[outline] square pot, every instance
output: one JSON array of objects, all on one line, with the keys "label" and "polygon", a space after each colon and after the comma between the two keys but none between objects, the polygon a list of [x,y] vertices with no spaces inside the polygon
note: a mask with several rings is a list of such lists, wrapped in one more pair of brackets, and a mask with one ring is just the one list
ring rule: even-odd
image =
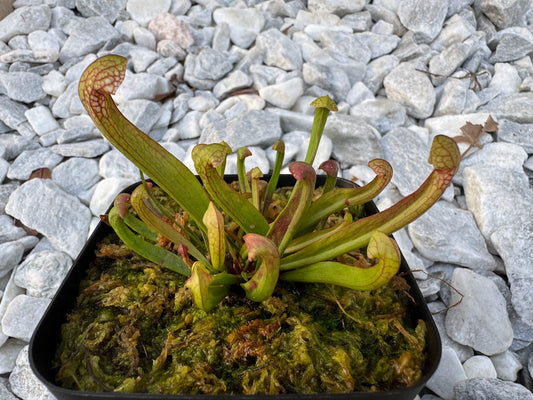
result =
[{"label": "square pot", "polygon": [[[58,385],[55,379],[56,371],[53,366],[55,353],[60,340],[61,326],[66,320],[66,316],[74,307],[79,291],[79,284],[85,277],[89,265],[94,258],[95,245],[113,231],[111,227],[100,222],[76,260],[52,301],[37,327],[30,342],[29,353],[30,364],[35,374],[59,400],[86,400],[90,399],[123,400],[128,399],[161,400],[200,400],[204,399],[215,400],[229,399],[234,400],[250,400],[251,395],[167,395],[139,393],[94,392],[66,389]],[[349,400],[379,400],[383,399],[410,400],[420,393],[427,381],[435,371],[439,363],[441,354],[441,343],[438,331],[419,288],[403,256],[400,271],[410,287],[409,294],[414,300],[411,311],[413,318],[423,320],[427,328],[427,358],[423,371],[423,377],[414,385],[403,389],[375,392],[263,395],[253,395],[253,400]],[[292,186],[295,181],[291,175],[281,175],[278,186]],[[379,212],[373,201],[365,204],[365,214],[369,215]],[[353,182],[338,178],[337,187],[352,187],[356,186]],[[325,178],[320,174],[317,178],[317,186],[324,185]],[[229,182],[237,180],[237,175],[229,175],[224,178]],[[130,193],[139,184],[135,184],[123,191]]]}]

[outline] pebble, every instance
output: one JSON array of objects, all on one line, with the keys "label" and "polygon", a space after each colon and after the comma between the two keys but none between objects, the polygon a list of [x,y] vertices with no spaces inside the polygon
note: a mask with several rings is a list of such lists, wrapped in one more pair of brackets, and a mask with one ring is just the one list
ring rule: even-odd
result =
[{"label": "pebble", "polygon": [[62,189],[66,192],[73,195],[78,195],[86,191],[98,182],[101,178],[99,174],[98,162],[93,159],[81,157],[72,157],[56,166],[52,171],[52,180]]},{"label": "pebble", "polygon": [[436,95],[430,80],[426,74],[417,70],[416,64],[405,62],[395,67],[383,80],[383,84],[388,98],[398,102],[406,107],[407,113],[414,118],[427,118],[431,116],[436,102]]},{"label": "pebble", "polygon": [[7,173],[7,177],[10,179],[16,179],[24,181],[29,179],[32,172],[40,168],[47,168],[51,169],[61,162],[63,158],[61,155],[55,153],[51,150],[47,148],[41,148],[39,149],[23,151],[12,163]]},{"label": "pebble", "polygon": [[505,351],[505,352],[491,356],[491,360],[496,370],[497,374],[497,378],[507,381],[516,381],[518,372],[522,369],[522,365],[519,360],[517,356],[511,351]]},{"label": "pebble", "polygon": [[496,262],[493,257],[488,251],[486,243],[477,226],[471,211],[461,209],[445,201],[439,201],[423,215],[408,226],[410,236],[415,246],[422,256],[430,260],[464,266],[477,271],[491,271],[496,269]]},{"label": "pebble", "polygon": [[44,106],[38,106],[27,110],[24,114],[35,132],[40,136],[49,132],[60,128],[60,126],[56,119],[53,116],[49,108]]},{"label": "pebble", "polygon": [[48,250],[44,250],[28,256],[22,264],[18,267],[14,277],[16,284],[20,287],[26,289],[26,293],[30,296],[37,298],[52,298],[72,265],[72,260],[69,256],[62,252]]},{"label": "pebble", "polygon": [[0,84],[4,92],[10,99],[26,103],[31,103],[43,99],[46,95],[42,88],[42,77],[36,73],[30,72],[21,72],[0,73]]},{"label": "pebble", "polygon": [[51,9],[46,5],[38,5],[30,6],[23,6],[15,10],[0,21],[0,40],[5,42],[17,35],[29,34],[30,33],[37,30],[46,30],[49,28],[51,20]]},{"label": "pebble", "polygon": [[126,10],[131,18],[137,22],[142,26],[146,26],[150,21],[160,14],[168,12],[170,8],[172,1],[170,0],[156,0],[148,2],[141,0],[127,0]]},{"label": "pebble", "polygon": [[266,20],[262,12],[256,9],[250,8],[239,8],[221,7],[213,11],[213,20],[218,24],[223,22],[228,24],[230,29],[230,39],[235,45],[245,49],[249,48],[254,42],[265,24]]},{"label": "pebble", "polygon": [[[446,315],[446,331],[451,338],[460,343],[471,347],[475,350],[488,356],[504,352],[509,348],[513,340],[513,330],[506,309],[505,300],[495,284],[491,280],[465,268],[455,268],[450,284],[463,295],[461,302],[450,309]],[[451,298],[452,305],[460,300],[459,294],[453,290]]]},{"label": "pebble", "polygon": [[0,277],[3,277],[10,273],[13,268],[19,264],[22,259],[25,250],[24,246],[20,243],[16,241],[8,241],[10,242],[0,243],[0,253],[1,257],[0,266]]},{"label": "pebble", "polygon": [[12,193],[6,205],[6,213],[19,220],[27,226],[38,231],[48,238],[57,248],[65,252],[75,259],[86,241],[90,218],[90,212],[78,199],[64,192],[50,180],[34,179],[25,182]]},{"label": "pebble", "polygon": [[23,400],[56,400],[56,397],[51,394],[48,390],[38,379],[33,373],[29,364],[28,351],[28,346],[25,346],[20,352],[16,360],[15,366],[9,377],[9,382],[12,392]]},{"label": "pebble", "polygon": [[497,378],[497,373],[495,368],[490,358],[485,356],[477,355],[472,357],[463,363],[463,367],[466,375],[468,379],[479,378]]},{"label": "pebble", "polygon": [[111,178],[104,178],[97,184],[89,206],[91,211],[94,216],[98,217],[103,214],[105,214],[115,198],[121,191],[135,182],[134,180],[125,178],[109,177]]},{"label": "pebble", "polygon": [[15,297],[9,304],[2,318],[2,330],[7,335],[24,341],[28,343],[42,315],[48,306],[51,300],[46,298],[39,298],[22,294]]},{"label": "pebble", "polygon": [[520,384],[498,380],[493,378],[475,378],[458,382],[453,388],[456,400],[474,400],[482,398],[502,399],[511,400],[533,400],[533,393]]},{"label": "pebble", "polygon": [[467,378],[462,365],[453,349],[444,347],[442,351],[441,361],[434,375],[430,378],[425,385],[443,399],[448,400],[455,400],[454,385],[467,379]]}]

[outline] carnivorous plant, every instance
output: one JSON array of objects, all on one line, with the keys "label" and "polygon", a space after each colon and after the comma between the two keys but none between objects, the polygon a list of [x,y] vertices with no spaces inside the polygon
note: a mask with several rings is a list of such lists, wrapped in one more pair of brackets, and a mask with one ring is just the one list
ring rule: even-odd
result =
[{"label": "carnivorous plant", "polygon": [[[352,212],[355,208],[375,198],[391,180],[392,169],[388,162],[379,158],[368,163],[376,175],[366,186],[353,188],[335,188],[338,165],[332,160],[320,166],[327,174],[325,187],[315,190],[316,173],[312,166],[329,112],[337,110],[335,103],[327,96],[316,99],[311,105],[316,108],[309,147],[304,161],[293,162],[288,168],[296,181],[285,204],[276,211],[275,191],[283,162],[284,146],[281,141],[274,145],[277,155],[272,174],[268,182],[262,179],[262,172],[256,168],[246,173],[243,160],[251,153],[246,148],[238,149],[238,182],[230,185],[223,180],[226,157],[233,152],[226,143],[200,144],[193,149],[192,156],[200,180],[181,162],[122,115],[111,97],[125,77],[127,59],[110,54],[97,60],[84,71],[79,84],[79,95],[90,116],[105,137],[176,202],[183,211],[178,215],[171,215],[153,198],[151,184],[144,181],[130,194],[119,194],[107,218],[122,241],[139,255],[188,277],[186,285],[191,291],[197,306],[206,311],[212,309],[226,296],[233,285],[240,285],[249,299],[260,303],[272,294],[278,280],[335,284],[359,290],[373,290],[387,283],[398,271],[401,259],[397,244],[389,235],[414,220],[428,209],[439,199],[458,169],[460,155],[454,140],[440,134],[434,138],[429,157],[434,169],[419,189],[384,211],[362,218]],[[175,245],[170,249],[156,244],[162,236]],[[356,257],[353,252],[366,249],[366,257]]]}]

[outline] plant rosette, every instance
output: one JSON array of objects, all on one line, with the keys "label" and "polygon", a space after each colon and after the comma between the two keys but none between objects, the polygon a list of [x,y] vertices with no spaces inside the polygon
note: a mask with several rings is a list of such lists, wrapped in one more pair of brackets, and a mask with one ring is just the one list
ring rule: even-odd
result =
[{"label": "plant rosette", "polygon": [[[292,185],[278,190],[284,153],[283,141],[273,145],[277,155],[272,173],[266,180],[258,168],[245,172],[246,148],[238,149],[238,175],[227,183],[224,178],[226,157],[233,152],[226,143],[198,144],[191,153],[198,176],[120,114],[111,96],[125,77],[127,59],[110,54],[91,63],[80,78],[79,91],[81,101],[104,136],[139,168],[143,182],[128,193],[119,194],[105,219],[118,239],[98,237],[100,260],[83,266],[95,280],[83,283],[80,297],[77,288],[68,290],[71,301],[77,297],[78,308],[96,310],[93,322],[73,313],[43,319],[32,340],[32,349],[37,349],[39,331],[44,329],[52,343],[58,343],[51,367],[30,354],[34,370],[59,398],[77,398],[75,389],[102,397],[97,392],[143,392],[181,394],[180,399],[197,394],[261,394],[320,393],[320,399],[332,392],[344,392],[354,397],[405,393],[412,398],[434,370],[440,356],[440,340],[423,299],[405,263],[391,234],[416,219],[439,199],[457,171],[461,158],[454,140],[442,135],[435,136],[428,160],[435,167],[419,189],[384,211],[368,210],[372,200],[389,184],[393,170],[386,160],[375,159],[368,164],[377,176],[362,188],[337,178],[338,166],[332,159],[320,165],[325,174],[318,176],[312,166],[329,113],[337,107],[327,95],[311,103],[316,109],[306,160],[291,163]],[[142,334],[160,321],[165,321],[165,334],[151,342]],[[62,342],[59,325],[67,319],[83,329],[75,334],[64,324]],[[77,358],[84,371],[67,363]],[[126,259],[135,261],[128,268],[120,269]],[[126,375],[116,378],[116,370],[127,369]],[[67,389],[59,387],[59,380],[68,381]],[[52,321],[57,328],[41,328]],[[74,353],[59,354],[69,346]],[[91,301],[82,296],[97,293]],[[143,179],[146,173],[156,186]],[[111,353],[110,365],[103,361]],[[109,307],[103,313],[97,306]],[[84,272],[77,272],[79,283]],[[222,329],[222,337],[213,336]],[[66,389],[68,397],[59,396]]]}]

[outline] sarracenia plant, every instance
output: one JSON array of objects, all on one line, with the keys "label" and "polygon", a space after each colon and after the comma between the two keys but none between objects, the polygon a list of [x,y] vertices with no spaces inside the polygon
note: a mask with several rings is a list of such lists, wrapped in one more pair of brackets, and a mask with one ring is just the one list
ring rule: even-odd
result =
[{"label": "sarracenia plant", "polygon": [[[296,181],[283,208],[273,216],[266,217],[272,204],[283,160],[284,146],[281,141],[274,145],[277,155],[271,178],[266,182],[257,168],[245,173],[244,160],[250,153],[246,147],[238,150],[238,183],[231,185],[223,180],[226,158],[232,151],[226,143],[198,144],[191,153],[200,180],[182,163],[123,116],[111,97],[124,79],[128,60],[120,56],[108,55],[97,60],[84,71],[79,84],[79,95],[90,116],[105,137],[177,203],[182,210],[180,219],[168,214],[155,200],[149,183],[140,184],[131,194],[119,194],[107,218],[121,240],[134,251],[145,258],[189,277],[186,284],[191,291],[197,306],[206,311],[216,306],[228,293],[232,285],[240,285],[249,299],[259,302],[269,298],[279,280],[336,284],[359,290],[373,290],[387,283],[398,271],[401,259],[397,244],[389,235],[414,220],[428,209],[439,199],[458,169],[460,154],[454,141],[446,136],[435,136],[428,160],[435,168],[419,189],[386,210],[363,218],[353,217],[351,210],[375,198],[391,180],[392,168],[386,161],[377,158],[368,164],[377,175],[367,186],[352,188],[335,188],[338,165],[332,160],[320,166],[327,174],[326,183],[320,191],[315,189],[316,174],[312,166],[328,115],[337,109],[335,103],[327,96],[316,99],[312,104],[316,109],[309,147],[304,161],[293,162],[288,168]],[[161,236],[174,243],[175,252],[156,244]],[[336,215],[335,223],[325,223],[331,215]],[[353,252],[366,250],[366,258]]]}]

